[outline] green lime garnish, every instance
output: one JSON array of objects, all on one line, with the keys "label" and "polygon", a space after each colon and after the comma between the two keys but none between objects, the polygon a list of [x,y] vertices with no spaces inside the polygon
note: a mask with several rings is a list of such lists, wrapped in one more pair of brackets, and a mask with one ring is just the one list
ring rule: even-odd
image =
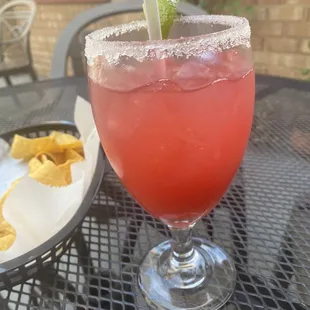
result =
[{"label": "green lime garnish", "polygon": [[180,0],[144,0],[143,6],[143,10],[148,24],[148,29],[150,40],[167,39],[169,35],[172,26],[177,15],[177,6]]},{"label": "green lime garnish", "polygon": [[161,26],[162,36],[163,39],[167,39],[169,35],[170,31],[175,19],[177,16],[177,6],[179,1],[169,0],[158,0],[159,13]]}]

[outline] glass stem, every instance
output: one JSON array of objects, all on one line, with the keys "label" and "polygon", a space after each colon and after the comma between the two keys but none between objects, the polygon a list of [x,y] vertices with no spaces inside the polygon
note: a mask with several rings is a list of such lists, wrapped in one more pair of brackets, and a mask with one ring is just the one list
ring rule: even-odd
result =
[{"label": "glass stem", "polygon": [[194,227],[195,223],[185,228],[177,228],[169,227],[173,237],[172,248],[168,256],[164,256],[162,262],[160,262],[160,274],[170,281],[177,283],[179,288],[186,289],[191,289],[198,286],[205,280],[207,273],[207,262],[203,255],[194,247],[192,239],[192,228]]},{"label": "glass stem", "polygon": [[172,255],[172,259],[175,263],[175,265],[181,265],[189,263],[193,258],[195,254],[195,251],[193,246],[192,237],[192,229],[195,224],[192,225],[186,228],[178,229],[171,227],[169,227],[171,231],[174,242],[173,244]]}]

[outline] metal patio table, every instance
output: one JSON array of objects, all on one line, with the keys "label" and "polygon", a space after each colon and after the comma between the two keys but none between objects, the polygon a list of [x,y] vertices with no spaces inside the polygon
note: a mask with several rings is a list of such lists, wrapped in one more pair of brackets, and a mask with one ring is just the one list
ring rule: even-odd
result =
[{"label": "metal patio table", "polygon": [[[310,127],[310,83],[280,78],[257,76],[256,99],[256,108],[251,139],[241,168],[230,188],[216,209],[197,224],[195,234],[209,238],[224,248],[235,260],[237,271],[237,283],[235,292],[230,301],[223,309],[310,309]],[[138,264],[143,255],[153,246],[170,235],[166,227],[146,213],[133,201],[120,184],[112,170],[108,168],[99,192],[72,246],[64,256],[50,267],[43,269],[32,279],[8,291],[1,291],[0,309],[62,310],[73,309],[127,309],[148,309],[135,284],[135,276]],[[77,94],[88,99],[87,78],[65,78],[57,80],[49,80],[0,90],[0,134],[23,126],[50,121],[65,120],[72,121],[74,104]]]}]

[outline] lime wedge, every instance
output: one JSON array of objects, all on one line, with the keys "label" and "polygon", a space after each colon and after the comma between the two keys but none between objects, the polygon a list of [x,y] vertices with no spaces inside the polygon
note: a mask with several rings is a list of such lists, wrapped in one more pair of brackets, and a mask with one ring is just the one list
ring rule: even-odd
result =
[{"label": "lime wedge", "polygon": [[163,39],[167,39],[171,28],[177,15],[177,7],[179,0],[158,0],[159,13],[160,17],[161,26],[162,36]]},{"label": "lime wedge", "polygon": [[143,10],[147,21],[148,27],[149,39],[154,40],[167,39],[171,28],[177,15],[177,7],[179,0],[144,0],[143,6]]}]

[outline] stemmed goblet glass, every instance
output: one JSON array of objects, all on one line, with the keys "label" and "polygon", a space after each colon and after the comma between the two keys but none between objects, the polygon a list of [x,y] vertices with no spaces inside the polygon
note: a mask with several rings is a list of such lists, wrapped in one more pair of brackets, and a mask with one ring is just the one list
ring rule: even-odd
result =
[{"label": "stemmed goblet glass", "polygon": [[175,21],[168,40],[148,41],[146,21],[137,21],[129,24],[105,28],[87,35],[85,52],[88,64],[89,87],[94,117],[102,145],[113,168],[126,188],[145,210],[168,226],[174,238],[157,245],[144,257],[139,267],[138,284],[148,304],[159,309],[218,309],[226,302],[233,292],[236,276],[233,261],[220,247],[202,238],[192,238],[191,231],[197,221],[215,207],[228,188],[242,160],[250,134],[254,107],[255,82],[250,43],[250,28],[247,20],[239,17],[206,15],[202,16],[180,17]]}]

